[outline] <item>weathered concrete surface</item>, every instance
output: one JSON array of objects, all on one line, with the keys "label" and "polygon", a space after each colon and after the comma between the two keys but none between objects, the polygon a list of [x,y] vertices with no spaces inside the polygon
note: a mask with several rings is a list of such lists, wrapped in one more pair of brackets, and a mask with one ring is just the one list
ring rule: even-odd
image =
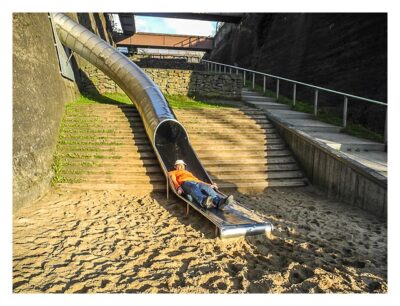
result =
[{"label": "weathered concrete surface", "polygon": [[36,14],[18,14],[13,14],[13,190],[14,210],[31,201],[43,194],[49,186],[52,175],[51,165],[63,109],[65,102],[74,99],[76,91],[74,83],[62,78],[59,72],[59,66],[55,48],[53,44],[53,36],[50,23],[47,14],[42,13]]},{"label": "weathered concrete surface", "polygon": [[[362,158],[357,157],[352,154],[337,150],[325,143],[316,139],[306,132],[300,130],[293,126],[288,125],[285,120],[275,116],[267,112],[267,116],[274,124],[280,134],[286,141],[313,185],[321,187],[326,192],[328,197],[340,200],[351,205],[357,206],[373,213],[377,216],[387,218],[387,174],[376,167],[371,167],[371,162]],[[370,152],[366,153],[372,158]],[[381,154],[385,152],[377,152]]]},{"label": "weathered concrete surface", "polygon": [[[48,190],[53,173],[51,168],[56,141],[65,102],[73,100],[79,95],[78,87],[82,81],[79,71],[82,64],[79,57],[72,56],[71,60],[75,66],[75,77],[77,84],[61,77],[57,55],[54,44],[50,21],[47,13],[15,13],[13,17],[13,208],[17,209],[41,196]],[[113,45],[106,20],[103,13],[70,13],[68,15]]]},{"label": "weathered concrete surface", "polygon": [[302,293],[387,292],[387,234],[386,223],[359,209],[336,202],[329,201],[312,188],[291,189],[271,189],[266,193],[250,196],[234,193],[235,198],[247,208],[272,221],[276,229],[271,240],[259,236],[223,241],[214,238],[214,227],[199,214],[195,213],[185,216],[185,207],[173,197],[166,201],[165,194],[139,195],[132,192],[104,192],[56,193],[50,194],[36,204],[22,208],[13,217],[13,293],[86,293],[105,292],[126,293],[283,293],[287,292]]},{"label": "weathered concrete surface", "polygon": [[[347,152],[368,151],[376,151],[380,152],[387,157],[387,153],[385,153],[386,147],[384,144],[375,142],[370,140],[364,139],[359,138],[342,133],[329,133],[311,132],[309,134],[318,140],[323,142],[332,147],[341,151]],[[379,160],[386,160],[387,165],[387,158],[383,158],[379,158]]]}]

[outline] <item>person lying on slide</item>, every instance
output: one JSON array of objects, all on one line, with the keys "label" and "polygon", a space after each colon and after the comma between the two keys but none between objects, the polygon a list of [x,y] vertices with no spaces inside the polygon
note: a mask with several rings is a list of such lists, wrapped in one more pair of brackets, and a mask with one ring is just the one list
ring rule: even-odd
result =
[{"label": "person lying on slide", "polygon": [[213,184],[209,184],[200,180],[196,177],[190,172],[186,170],[186,163],[182,160],[176,160],[174,170],[168,172],[175,187],[179,195],[184,193],[189,195],[200,205],[204,208],[208,209],[213,208],[217,208],[222,210],[228,205],[233,204],[234,200],[232,195],[227,196],[229,197],[224,198],[214,190],[219,188],[215,183]]}]

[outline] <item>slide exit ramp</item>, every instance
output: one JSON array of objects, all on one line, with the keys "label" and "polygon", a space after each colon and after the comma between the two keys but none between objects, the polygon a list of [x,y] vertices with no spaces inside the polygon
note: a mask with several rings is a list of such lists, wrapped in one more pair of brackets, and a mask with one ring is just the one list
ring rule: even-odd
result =
[{"label": "slide exit ramp", "polygon": [[[212,180],[202,165],[191,145],[186,130],[177,119],[157,85],[133,62],[106,42],[83,26],[77,23],[64,14],[56,13],[50,16],[55,25],[57,34],[62,44],[70,49],[104,72],[108,76],[127,94],[136,107],[142,119],[146,132],[166,179],[167,197],[169,188],[182,200],[187,204],[187,214],[191,208],[199,212],[216,226],[216,233],[222,238],[237,237],[246,235],[267,234],[273,229],[273,225],[236,203],[228,207],[223,211],[214,208],[207,210],[177,194],[172,182],[169,178],[168,171],[173,169],[176,159],[184,159],[188,166],[188,170],[200,179],[211,184]],[[218,191],[223,197],[225,195]]]}]

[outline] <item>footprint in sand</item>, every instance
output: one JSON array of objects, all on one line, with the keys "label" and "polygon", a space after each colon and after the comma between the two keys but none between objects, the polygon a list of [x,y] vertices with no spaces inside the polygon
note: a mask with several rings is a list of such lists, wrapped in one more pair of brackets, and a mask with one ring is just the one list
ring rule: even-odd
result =
[{"label": "footprint in sand", "polygon": [[307,279],[312,277],[314,276],[314,272],[310,269],[305,267],[299,266],[301,267],[296,267],[290,272],[289,279],[290,283],[294,284],[298,284],[301,283]]}]

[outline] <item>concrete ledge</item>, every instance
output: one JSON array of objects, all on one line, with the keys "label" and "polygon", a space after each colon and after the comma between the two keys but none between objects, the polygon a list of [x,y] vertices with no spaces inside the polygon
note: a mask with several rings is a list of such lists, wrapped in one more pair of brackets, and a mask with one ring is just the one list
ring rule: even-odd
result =
[{"label": "concrete ledge", "polygon": [[270,113],[266,113],[268,117],[275,126],[279,133],[285,140],[296,158],[304,170],[311,183],[321,188],[327,192],[328,197],[359,207],[372,213],[379,217],[387,218],[387,178],[379,173],[350,158],[343,153],[317,141],[309,135],[290,126],[287,126],[282,120]]}]

